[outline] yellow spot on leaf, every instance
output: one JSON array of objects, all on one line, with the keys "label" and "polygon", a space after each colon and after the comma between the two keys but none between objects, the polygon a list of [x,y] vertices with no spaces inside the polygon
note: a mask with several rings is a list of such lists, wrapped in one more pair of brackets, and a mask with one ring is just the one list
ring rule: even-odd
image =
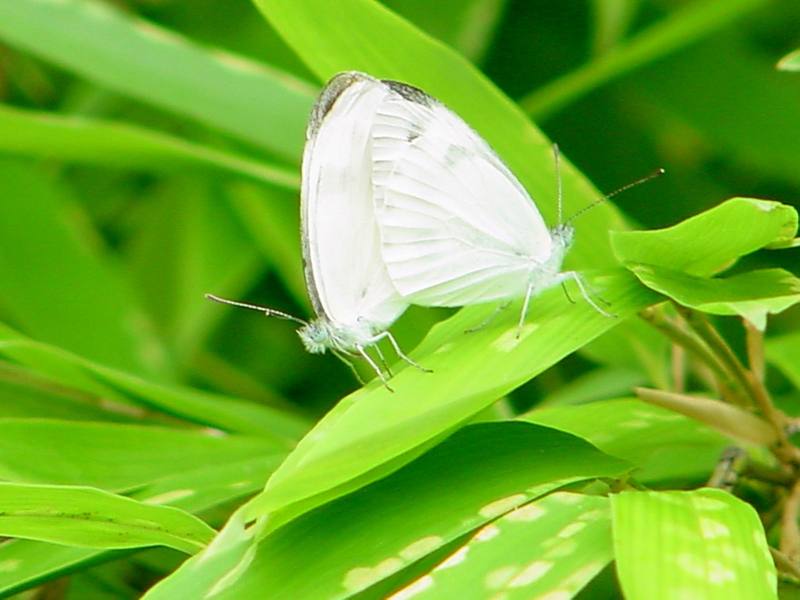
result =
[{"label": "yellow spot on leaf", "polygon": [[179,490],[174,490],[167,492],[145,499],[144,502],[151,504],[166,504],[194,495],[197,490],[187,489],[183,489]]},{"label": "yellow spot on leaf", "polygon": [[499,499],[486,505],[479,510],[480,517],[488,518],[494,518],[507,512],[519,505],[527,499],[526,495],[521,493]]},{"label": "yellow spot on leaf", "polygon": [[491,344],[492,347],[503,352],[509,352],[522,342],[539,328],[539,324],[531,323],[523,326],[518,337],[518,330],[516,326],[506,331]]},{"label": "yellow spot on leaf", "polygon": [[10,572],[14,571],[18,569],[22,563],[21,559],[8,559],[0,562],[0,572]]},{"label": "yellow spot on leaf", "polygon": [[433,571],[439,571],[456,566],[465,560],[470,547],[465,545],[460,548],[454,553],[436,567]]},{"label": "yellow spot on leaf", "polygon": [[474,541],[487,541],[497,536],[500,532],[500,528],[493,524],[489,524],[480,529],[474,537]]},{"label": "yellow spot on leaf", "polygon": [[516,508],[504,517],[509,521],[520,522],[527,522],[535,520],[546,514],[545,509],[539,505],[534,503],[531,503],[526,505]]},{"label": "yellow spot on leaf", "polygon": [[549,561],[535,561],[527,566],[518,574],[512,578],[507,585],[513,588],[527,586],[542,578],[546,573],[552,569],[554,563]]},{"label": "yellow spot on leaf", "polygon": [[485,587],[489,589],[498,589],[504,587],[507,582],[519,571],[519,566],[510,565],[496,569],[487,574],[484,580]]},{"label": "yellow spot on leaf", "polygon": [[573,536],[579,532],[586,527],[586,523],[582,522],[573,522],[562,529],[558,532],[557,536],[560,538],[568,538]]},{"label": "yellow spot on leaf", "polygon": [[399,552],[399,555],[404,559],[408,561],[413,561],[428,554],[442,545],[444,541],[442,537],[438,536],[428,536],[414,542]]},{"label": "yellow spot on leaf", "polygon": [[432,576],[426,575],[405,588],[402,589],[388,597],[388,600],[406,600],[413,597],[429,588],[433,586],[434,580]]}]

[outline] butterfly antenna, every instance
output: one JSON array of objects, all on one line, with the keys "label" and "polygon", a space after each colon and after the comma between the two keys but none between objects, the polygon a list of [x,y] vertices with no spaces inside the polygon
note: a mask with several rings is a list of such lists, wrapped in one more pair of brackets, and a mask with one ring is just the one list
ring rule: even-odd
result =
[{"label": "butterfly antenna", "polygon": [[205,294],[205,298],[219,303],[257,311],[263,313],[267,316],[293,321],[302,325],[308,325],[307,321],[281,311],[257,305],[222,298],[212,294]]},{"label": "butterfly antenna", "polygon": [[553,146],[554,164],[556,178],[557,192],[557,201],[558,223],[559,225],[563,224],[563,192],[561,175],[560,170],[560,152],[558,144],[554,142]]},{"label": "butterfly antenna", "polygon": [[578,217],[599,204],[608,200],[630,189],[659,177],[665,173],[664,168],[659,168],[651,173],[641,178],[629,183],[606,195],[605,195],[579,210],[570,217],[565,223],[569,223],[573,221]]}]

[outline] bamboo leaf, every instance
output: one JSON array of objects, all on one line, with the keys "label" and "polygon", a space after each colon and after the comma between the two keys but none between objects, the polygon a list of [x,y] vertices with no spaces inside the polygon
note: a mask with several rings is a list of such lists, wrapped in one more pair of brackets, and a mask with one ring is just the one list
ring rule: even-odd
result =
[{"label": "bamboo leaf", "polygon": [[720,490],[702,489],[694,491],[644,492],[625,492],[612,496],[613,531],[617,571],[625,597],[629,600],[664,600],[681,597],[728,600],[748,600],[756,598],[776,598],[776,574],[760,520],[751,506]]}]

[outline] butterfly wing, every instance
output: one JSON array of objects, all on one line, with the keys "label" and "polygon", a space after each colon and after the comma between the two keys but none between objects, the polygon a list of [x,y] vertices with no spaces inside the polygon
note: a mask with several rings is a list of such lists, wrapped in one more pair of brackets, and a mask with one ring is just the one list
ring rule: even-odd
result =
[{"label": "butterfly wing", "polygon": [[407,307],[390,280],[380,253],[380,239],[372,202],[370,127],[375,111],[386,94],[386,87],[378,81],[359,73],[344,73],[337,76],[326,86],[313,110],[308,129],[302,167],[301,210],[306,283],[316,314],[338,324],[354,328],[367,323],[380,330],[388,327]]},{"label": "butterfly wing", "polygon": [[458,306],[517,297],[524,294],[530,270],[548,259],[552,250],[552,238],[539,212],[522,186],[481,137],[446,107],[414,88],[393,82],[385,82],[391,92],[377,109],[372,131],[374,196],[382,240],[381,249],[391,279],[400,293],[411,303],[435,306]]}]

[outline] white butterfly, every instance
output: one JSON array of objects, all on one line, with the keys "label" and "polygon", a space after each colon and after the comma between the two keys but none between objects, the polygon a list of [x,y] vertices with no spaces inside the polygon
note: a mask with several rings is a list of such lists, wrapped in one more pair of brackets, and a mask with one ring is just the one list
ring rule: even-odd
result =
[{"label": "white butterfly", "polygon": [[574,230],[568,222],[549,229],[528,193],[486,142],[459,117],[423,91],[403,83],[377,80],[365,74],[352,72],[338,75],[330,85],[350,85],[354,105],[380,99],[371,126],[373,200],[381,237],[380,251],[393,284],[405,302],[426,306],[459,306],[524,298],[520,326],[524,321],[530,298],[566,280],[573,280],[586,300],[598,312],[611,316],[591,298],[579,273],[561,270],[563,259],[572,242]]},{"label": "white butterfly", "polygon": [[386,95],[384,87],[375,87],[371,78],[346,73],[335,77],[323,90],[312,112],[307,130],[302,169],[301,200],[302,243],[307,289],[317,318],[309,322],[275,310],[209,296],[213,300],[262,311],[267,315],[293,320],[304,325],[297,332],[309,353],[322,353],[329,349],[338,357],[359,356],[365,359],[386,384],[385,374],[365,350],[373,345],[382,363],[386,365],[377,343],[386,337],[402,360],[423,369],[402,352],[388,328],[402,314],[409,304],[397,291],[391,281],[381,256],[380,239],[373,203],[371,129],[377,110]]}]

